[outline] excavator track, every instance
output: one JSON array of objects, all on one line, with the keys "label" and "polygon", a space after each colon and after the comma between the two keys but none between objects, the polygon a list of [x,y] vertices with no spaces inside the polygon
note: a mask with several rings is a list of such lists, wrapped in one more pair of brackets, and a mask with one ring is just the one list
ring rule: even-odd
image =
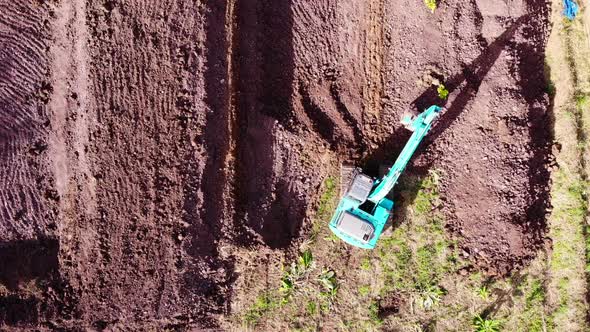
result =
[{"label": "excavator track", "polygon": [[338,197],[342,198],[343,197],[350,186],[352,180],[355,173],[356,166],[348,164],[341,164],[340,169],[340,196]]}]

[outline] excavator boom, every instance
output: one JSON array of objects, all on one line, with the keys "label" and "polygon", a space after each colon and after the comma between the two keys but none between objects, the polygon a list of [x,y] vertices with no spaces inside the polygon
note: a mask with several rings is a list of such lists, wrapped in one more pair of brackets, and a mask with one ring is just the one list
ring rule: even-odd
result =
[{"label": "excavator boom", "polygon": [[418,146],[430,129],[433,122],[439,114],[441,108],[437,106],[432,106],[415,118],[407,117],[401,120],[413,133],[395,162],[386,175],[381,180],[376,182],[376,186],[369,196],[368,199],[376,204],[388,195],[397,182],[400,175],[406,167]]}]

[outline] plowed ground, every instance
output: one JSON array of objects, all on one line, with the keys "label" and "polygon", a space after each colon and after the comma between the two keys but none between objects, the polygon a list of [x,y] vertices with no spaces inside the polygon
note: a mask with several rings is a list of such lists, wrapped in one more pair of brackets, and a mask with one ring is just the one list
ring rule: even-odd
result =
[{"label": "plowed ground", "polygon": [[[418,112],[433,102],[448,107],[407,171],[419,174],[433,168],[441,172],[443,208],[466,255],[491,273],[505,274],[527,262],[543,243],[548,196],[551,131],[550,108],[543,71],[543,51],[548,31],[548,8],[542,0],[447,1],[432,15],[420,1],[322,1],[272,0],[196,1],[114,0],[12,1],[0,0],[0,325],[11,327],[80,328],[110,329],[216,327],[216,316],[229,313],[234,281],[239,275],[236,252],[266,248],[283,252],[305,237],[319,187],[334,161],[361,164],[374,171],[382,164],[392,163],[409,135],[398,122],[405,111]],[[431,78],[442,80],[451,93],[447,101],[438,98]]]}]

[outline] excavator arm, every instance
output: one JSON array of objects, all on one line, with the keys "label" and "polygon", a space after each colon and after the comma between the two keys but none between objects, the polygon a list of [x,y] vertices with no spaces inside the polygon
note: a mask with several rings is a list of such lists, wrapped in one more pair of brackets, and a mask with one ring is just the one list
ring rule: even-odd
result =
[{"label": "excavator arm", "polygon": [[368,197],[368,200],[376,204],[386,197],[396,184],[400,175],[406,167],[421,141],[426,135],[430,129],[434,121],[441,111],[440,107],[435,105],[430,107],[425,111],[416,117],[405,117],[402,121],[408,129],[414,132],[395,162],[386,175],[375,183],[375,188]]}]

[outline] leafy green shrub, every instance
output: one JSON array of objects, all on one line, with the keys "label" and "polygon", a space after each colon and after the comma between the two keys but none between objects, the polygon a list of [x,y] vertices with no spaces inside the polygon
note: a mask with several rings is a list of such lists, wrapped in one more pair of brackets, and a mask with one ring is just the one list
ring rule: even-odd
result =
[{"label": "leafy green shrub", "polygon": [[486,285],[484,285],[477,289],[477,293],[480,298],[485,301],[486,301],[489,299],[490,295],[490,291]]},{"label": "leafy green shrub", "polygon": [[436,286],[431,286],[421,291],[420,296],[420,303],[419,301],[420,306],[426,310],[428,310],[439,304],[442,298],[445,293],[441,288],[435,285]]},{"label": "leafy green shrub", "polygon": [[492,319],[486,319],[482,318],[480,315],[476,315],[473,323],[475,330],[475,332],[499,332],[500,330],[500,325],[501,325],[500,321]]},{"label": "leafy green shrub", "polygon": [[307,250],[298,257],[297,263],[293,262],[292,263],[289,268],[281,279],[280,284],[279,290],[283,295],[283,302],[285,302],[293,293],[296,289],[298,285],[313,267],[313,256],[310,250]]},{"label": "leafy green shrub", "polygon": [[446,100],[448,98],[449,92],[444,85],[445,84],[440,83],[437,88],[437,92],[440,99]]},{"label": "leafy green shrub", "polygon": [[306,250],[299,258],[298,260],[299,266],[302,270],[308,270],[311,266],[313,262],[313,256],[310,250]]},{"label": "leafy green shrub", "polygon": [[435,0],[424,0],[425,5],[434,13],[434,12],[437,8],[437,1]]}]

